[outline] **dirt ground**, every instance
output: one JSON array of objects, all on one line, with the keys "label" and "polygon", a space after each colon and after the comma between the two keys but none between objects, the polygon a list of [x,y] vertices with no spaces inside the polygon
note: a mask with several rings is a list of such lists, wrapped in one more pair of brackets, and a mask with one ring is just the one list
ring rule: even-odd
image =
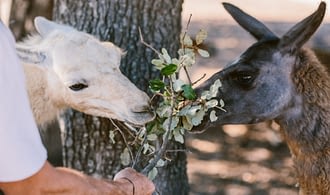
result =
[{"label": "dirt ground", "polygon": [[[188,159],[188,172],[191,189],[191,195],[297,195],[298,191],[290,153],[286,145],[282,140],[279,134],[279,127],[274,123],[269,122],[248,126],[241,125],[220,127],[209,129],[201,134],[190,134],[187,138],[187,145],[189,150]],[[191,71],[194,79],[198,78],[205,73],[209,76],[219,70],[226,64],[233,60],[250,45],[254,42],[254,39],[246,32],[236,24],[227,20],[197,19],[197,20],[192,19],[189,29],[190,34],[197,32],[200,28],[205,29],[209,32],[209,36],[207,44],[209,50],[211,54],[211,58],[207,59],[199,59],[197,62],[198,66]],[[330,51],[330,25],[325,22],[313,37],[307,44],[307,46],[320,49],[327,52]],[[280,36],[296,23],[292,21],[281,20],[283,16],[278,12],[279,17],[278,21],[273,20],[266,22],[267,26]],[[309,10],[305,12],[305,16],[301,15],[300,19],[310,14],[317,6],[305,8]],[[258,17],[262,22],[263,18]]]}]

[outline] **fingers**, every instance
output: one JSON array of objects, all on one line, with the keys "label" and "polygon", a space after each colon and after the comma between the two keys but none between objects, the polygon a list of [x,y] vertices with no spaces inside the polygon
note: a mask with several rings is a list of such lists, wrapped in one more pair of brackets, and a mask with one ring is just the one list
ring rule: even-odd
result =
[{"label": "fingers", "polygon": [[153,193],[155,189],[155,187],[154,185],[147,177],[131,168],[125,168],[116,174],[114,178],[114,181],[117,181],[122,179],[124,180],[128,180],[134,184],[134,187],[135,195],[148,195]]}]

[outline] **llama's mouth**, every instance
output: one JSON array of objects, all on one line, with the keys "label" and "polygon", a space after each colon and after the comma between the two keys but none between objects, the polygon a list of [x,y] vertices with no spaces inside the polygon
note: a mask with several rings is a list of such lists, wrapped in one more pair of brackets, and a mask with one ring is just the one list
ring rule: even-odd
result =
[{"label": "llama's mouth", "polygon": [[132,116],[124,121],[134,126],[139,127],[140,127],[153,120],[154,120],[155,116],[156,116],[154,112],[149,110],[147,111],[133,112]]}]

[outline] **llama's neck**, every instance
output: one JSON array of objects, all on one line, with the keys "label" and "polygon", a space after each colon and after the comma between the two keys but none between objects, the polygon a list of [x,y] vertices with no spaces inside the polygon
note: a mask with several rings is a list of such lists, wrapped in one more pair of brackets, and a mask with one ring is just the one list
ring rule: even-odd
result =
[{"label": "llama's neck", "polygon": [[30,102],[33,113],[36,121],[38,125],[44,125],[50,122],[56,118],[57,114],[62,108],[55,100],[47,87],[47,76],[46,71],[34,65],[24,64],[24,69],[26,80],[26,84],[28,92]]},{"label": "llama's neck", "polygon": [[301,188],[302,194],[330,194],[330,119],[330,78],[326,70],[317,60],[314,56],[307,53],[303,53],[301,63],[305,65],[296,72],[294,80],[298,96],[294,105],[294,115],[288,114],[277,120],[281,127],[284,138],[288,145],[292,154],[299,184]]}]

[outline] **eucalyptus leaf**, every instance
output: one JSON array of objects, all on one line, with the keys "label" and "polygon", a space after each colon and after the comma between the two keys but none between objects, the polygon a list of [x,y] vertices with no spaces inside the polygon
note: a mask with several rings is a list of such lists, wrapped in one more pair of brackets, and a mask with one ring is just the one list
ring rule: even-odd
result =
[{"label": "eucalyptus leaf", "polygon": [[[177,127],[179,120],[179,118],[177,117],[172,117],[172,120],[169,119],[171,118],[167,118],[163,123],[163,129],[167,130],[172,130],[176,128],[174,127]],[[171,121],[171,125],[170,123]],[[170,129],[169,128],[170,125]]]},{"label": "eucalyptus leaf", "polygon": [[187,105],[185,106],[180,110],[178,114],[179,116],[183,116],[187,115],[190,111],[191,107],[191,105]]},{"label": "eucalyptus leaf", "polygon": [[197,112],[201,109],[201,105],[197,105],[195,106],[191,106],[188,111],[187,114],[187,115],[191,116],[195,116]]},{"label": "eucalyptus leaf", "polygon": [[210,113],[210,121],[213,122],[217,120],[218,118],[216,115],[216,113],[213,109]]},{"label": "eucalyptus leaf", "polygon": [[224,101],[221,99],[220,98],[220,102],[219,100],[220,107],[224,107],[225,105]]},{"label": "eucalyptus leaf", "polygon": [[120,156],[121,162],[122,165],[127,166],[129,165],[131,161],[130,156],[128,149],[129,148],[125,148],[123,152],[122,152]]},{"label": "eucalyptus leaf", "polygon": [[218,100],[214,99],[207,101],[205,105],[206,105],[207,109],[213,108],[218,105]]},{"label": "eucalyptus leaf", "polygon": [[158,67],[165,66],[164,63],[165,65],[164,60],[158,59],[154,59],[150,61],[152,62],[151,63],[156,66]]},{"label": "eucalyptus leaf", "polygon": [[181,43],[182,41],[183,45],[188,46],[188,47],[193,45],[193,42],[190,36],[186,34],[182,34],[181,37]]},{"label": "eucalyptus leaf", "polygon": [[150,180],[154,180],[158,174],[158,171],[156,167],[155,167],[148,173],[148,177]]},{"label": "eucalyptus leaf", "polygon": [[173,84],[173,88],[175,92],[179,92],[182,91],[182,88],[181,88],[183,84],[184,86],[185,82],[180,79],[176,79],[178,80],[175,80]]},{"label": "eucalyptus leaf", "polygon": [[210,87],[210,93],[212,97],[216,97],[218,93],[219,88],[222,86],[222,85],[219,79],[217,79]]},{"label": "eucalyptus leaf", "polygon": [[176,72],[178,67],[176,64],[171,64],[167,65],[163,68],[161,70],[161,74],[165,76],[168,76]]},{"label": "eucalyptus leaf", "polygon": [[198,45],[202,43],[203,43],[203,42],[207,37],[207,31],[206,31],[202,29],[197,33],[195,40],[196,38],[196,44]]},{"label": "eucalyptus leaf", "polygon": [[161,167],[165,166],[165,161],[161,159],[160,158],[157,162],[156,167]]},{"label": "eucalyptus leaf", "polygon": [[113,130],[110,130],[109,133],[109,137],[111,141],[111,143],[115,144],[116,142],[114,138],[115,138],[115,134]]},{"label": "eucalyptus leaf", "polygon": [[179,134],[175,134],[174,136],[174,140],[182,144],[184,143],[184,139],[183,135]]},{"label": "eucalyptus leaf", "polygon": [[192,123],[195,127],[196,126],[200,125],[205,115],[205,111],[203,110],[199,110],[192,118]]},{"label": "eucalyptus leaf", "polygon": [[166,63],[166,64],[170,64],[171,62],[171,58],[168,53],[166,49],[164,48],[162,48],[161,52],[162,50],[162,56]]},{"label": "eucalyptus leaf", "polygon": [[153,79],[155,80],[150,80],[149,82],[149,86],[151,90],[155,91],[159,91],[165,88],[165,83],[159,79]]},{"label": "eucalyptus leaf", "polygon": [[190,100],[194,100],[198,97],[197,96],[194,90],[191,85],[186,84],[182,86],[183,92],[183,96],[188,99]]},{"label": "eucalyptus leaf", "polygon": [[191,130],[192,129],[194,125],[192,123],[192,117],[194,116],[186,116],[184,117],[183,117],[182,121],[183,125],[183,129],[184,128],[187,130]]},{"label": "eucalyptus leaf", "polygon": [[158,140],[157,139],[157,135],[155,134],[151,134],[147,135],[147,140],[152,141]]},{"label": "eucalyptus leaf", "polygon": [[170,117],[171,111],[171,106],[166,104],[163,104],[157,108],[156,112],[158,115],[159,116],[163,118],[168,117]]},{"label": "eucalyptus leaf", "polygon": [[201,49],[197,49],[197,51],[201,56],[206,58],[209,57],[210,57],[210,55],[208,51]]}]

